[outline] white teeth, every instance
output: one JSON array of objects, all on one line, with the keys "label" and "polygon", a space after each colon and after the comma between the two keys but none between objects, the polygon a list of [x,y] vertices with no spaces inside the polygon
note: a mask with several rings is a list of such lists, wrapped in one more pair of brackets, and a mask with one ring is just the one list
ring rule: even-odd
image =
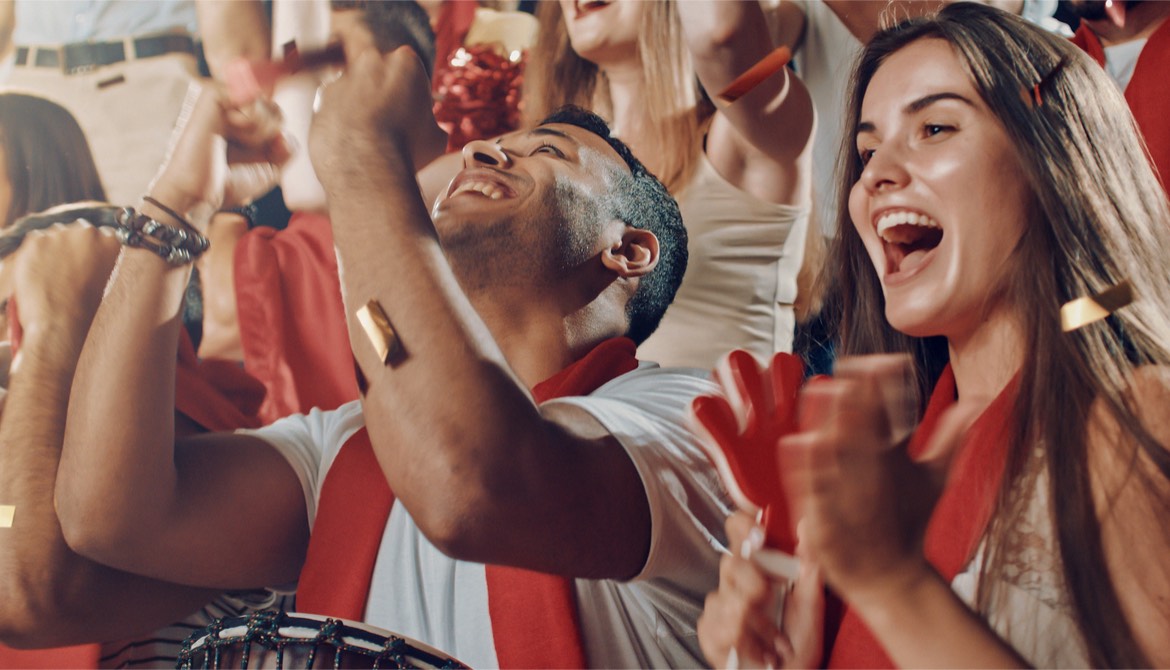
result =
[{"label": "white teeth", "polygon": [[497,200],[505,196],[505,191],[496,185],[489,182],[484,182],[470,181],[462,184],[451,194],[452,197],[465,192],[473,191],[481,194],[493,200]]},{"label": "white teeth", "polygon": [[896,226],[905,224],[933,228],[941,229],[941,225],[936,221],[926,215],[904,210],[899,210],[888,213],[882,216],[877,223],[877,232],[885,241],[890,241],[886,236],[887,232]]}]

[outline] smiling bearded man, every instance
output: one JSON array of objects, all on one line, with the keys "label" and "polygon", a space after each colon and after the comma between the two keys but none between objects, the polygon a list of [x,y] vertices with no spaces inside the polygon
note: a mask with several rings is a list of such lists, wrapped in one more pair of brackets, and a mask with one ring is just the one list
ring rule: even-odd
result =
[{"label": "smiling bearded man", "polygon": [[[710,466],[683,418],[691,398],[714,388],[704,377],[636,361],[635,348],[655,327],[683,278],[687,243],[675,201],[595,115],[568,109],[531,131],[465,147],[465,167],[428,217],[415,180],[415,168],[441,151],[425,76],[415,55],[401,50],[385,56],[363,53],[323,94],[311,141],[311,157],[329,200],[354,353],[365,395],[335,411],[292,417],[258,431],[176,440],[164,416],[173,371],[161,365],[177,336],[176,311],[189,270],[138,249],[126,248],[79,368],[57,492],[64,533],[75,551],[124,570],[180,583],[238,587],[298,582],[298,609],[360,620],[419,639],[478,667],[702,666],[694,628],[704,594],[714,587],[727,504]],[[186,136],[151,196],[180,212],[192,212],[220,192],[215,164],[200,172],[216,131],[264,157],[277,134],[235,133],[213,94],[198,105]],[[386,318],[368,332],[354,315],[373,310]],[[163,219],[166,212],[147,203],[145,214]]]}]

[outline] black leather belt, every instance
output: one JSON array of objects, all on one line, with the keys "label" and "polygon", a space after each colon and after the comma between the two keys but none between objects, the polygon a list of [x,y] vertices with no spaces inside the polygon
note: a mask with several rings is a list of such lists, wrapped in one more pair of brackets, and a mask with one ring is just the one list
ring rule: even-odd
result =
[{"label": "black leather belt", "polygon": [[98,42],[82,42],[68,44],[58,47],[17,46],[15,64],[19,66],[59,68],[68,73],[84,71],[133,59],[147,58],[172,53],[195,53],[195,42],[189,35],[166,34],[149,37],[137,38],[129,41],[133,46],[133,53],[126,54],[126,41]]}]

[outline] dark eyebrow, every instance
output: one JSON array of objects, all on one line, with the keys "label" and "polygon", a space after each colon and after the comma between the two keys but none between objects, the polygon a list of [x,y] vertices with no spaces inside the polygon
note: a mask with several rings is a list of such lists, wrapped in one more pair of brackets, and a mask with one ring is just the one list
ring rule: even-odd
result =
[{"label": "dark eyebrow", "polygon": [[945,100],[956,100],[962,102],[971,107],[975,107],[974,103],[967,98],[956,93],[950,92],[939,93],[925,96],[908,104],[903,110],[903,114],[909,115],[919,112],[937,102]]},{"label": "dark eyebrow", "polygon": [[[904,115],[911,115],[917,113],[938,102],[946,100],[957,100],[971,107],[975,107],[974,103],[967,98],[956,93],[950,92],[944,92],[925,96],[913,101],[904,107],[902,111]],[[876,126],[871,122],[863,121],[858,124],[856,133],[871,132],[875,132]]]},{"label": "dark eyebrow", "polygon": [[555,129],[546,127],[537,127],[530,131],[530,135],[545,135],[558,137],[569,141],[576,145],[579,144],[573,137],[565,133]]}]

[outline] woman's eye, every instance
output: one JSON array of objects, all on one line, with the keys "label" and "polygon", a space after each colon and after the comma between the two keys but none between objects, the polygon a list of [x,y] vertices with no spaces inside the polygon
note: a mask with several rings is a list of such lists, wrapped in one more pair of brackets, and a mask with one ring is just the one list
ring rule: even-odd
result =
[{"label": "woman's eye", "polygon": [[859,155],[861,162],[863,166],[867,164],[871,159],[875,152],[875,150],[871,149],[864,149],[859,151]]},{"label": "woman's eye", "polygon": [[939,124],[928,124],[923,127],[925,137],[931,137],[941,133],[950,131],[955,129],[951,126]]},{"label": "woman's eye", "polygon": [[550,144],[543,144],[536,148],[533,153],[546,153],[554,155],[558,157],[564,157],[563,153],[559,149],[554,146]]}]

